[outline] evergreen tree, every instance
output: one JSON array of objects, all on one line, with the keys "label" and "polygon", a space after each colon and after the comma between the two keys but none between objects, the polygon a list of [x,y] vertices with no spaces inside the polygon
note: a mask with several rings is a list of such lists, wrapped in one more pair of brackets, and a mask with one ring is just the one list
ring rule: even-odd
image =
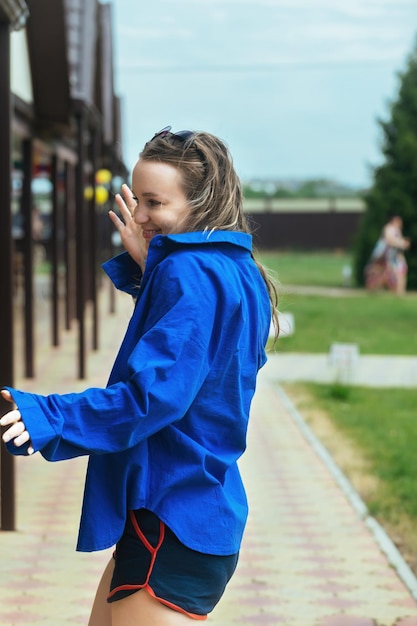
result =
[{"label": "evergreen tree", "polygon": [[393,213],[402,216],[404,226],[403,235],[411,239],[411,246],[406,255],[409,268],[408,277],[408,288],[417,290],[417,40],[415,48],[409,57],[405,71],[399,74],[399,91],[397,99],[390,106],[390,119],[386,121],[378,120],[382,131],[382,143],[383,163],[374,169],[373,185],[365,195],[366,209],[361,221],[355,245],[355,273],[358,284],[364,284],[364,268],[383,227]]}]

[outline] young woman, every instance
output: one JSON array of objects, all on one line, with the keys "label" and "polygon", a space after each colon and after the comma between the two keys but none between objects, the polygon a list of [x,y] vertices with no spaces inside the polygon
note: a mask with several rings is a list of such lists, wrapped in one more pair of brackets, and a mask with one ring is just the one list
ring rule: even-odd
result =
[{"label": "young woman", "polygon": [[2,425],[11,425],[3,437],[10,452],[30,454],[38,451],[51,462],[89,454],[89,462],[77,549],[84,551],[100,550],[116,545],[115,552],[102,577],[91,614],[89,626],[170,626],[204,619],[218,602],[236,566],[247,513],[247,501],[236,462],[244,451],[249,412],[258,370],[266,362],[265,349],[272,315],[276,316],[276,290],[251,253],[251,238],[242,208],[241,187],[226,145],[210,133],[185,131],[172,133],[169,126],[147,142],[133,171],[132,190],[125,186],[117,199],[122,219],[110,213],[127,251],[103,266],[117,287],[135,297],[134,311],[105,389],[88,389],[82,393],[42,396],[11,389],[2,390],[2,395],[17,406],[0,420]]},{"label": "young woman", "polygon": [[402,235],[403,220],[398,214],[392,214],[383,228],[380,236],[372,252],[370,260],[365,269],[365,280],[366,286],[369,290],[373,290],[386,287],[399,295],[404,295],[406,288],[408,267],[404,253],[410,246],[410,240]]}]

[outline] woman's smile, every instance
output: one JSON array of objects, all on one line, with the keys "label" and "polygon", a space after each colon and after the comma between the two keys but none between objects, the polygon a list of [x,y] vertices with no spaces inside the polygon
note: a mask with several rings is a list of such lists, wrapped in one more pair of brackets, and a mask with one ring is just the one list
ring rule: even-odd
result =
[{"label": "woman's smile", "polygon": [[155,235],[181,232],[184,223],[190,211],[189,206],[182,187],[182,179],[180,171],[175,167],[169,164],[156,161],[148,161],[140,159],[134,168],[132,182],[132,189],[137,205],[134,211],[134,221],[141,227],[143,237],[148,244]]},{"label": "woman's smile", "polygon": [[150,241],[155,235],[163,233],[161,229],[156,229],[142,228],[142,234],[145,240]]}]

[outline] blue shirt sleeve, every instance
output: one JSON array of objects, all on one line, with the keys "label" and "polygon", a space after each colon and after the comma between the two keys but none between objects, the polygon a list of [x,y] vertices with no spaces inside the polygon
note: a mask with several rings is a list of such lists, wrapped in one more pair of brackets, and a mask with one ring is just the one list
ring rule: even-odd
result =
[{"label": "blue shirt sleeve", "polygon": [[[146,318],[148,326],[140,338],[136,329],[136,317],[141,320],[140,305],[135,311],[124,341],[130,355],[128,361],[128,377],[104,389],[90,388],[80,393],[40,395],[9,389],[30,435],[35,452],[40,450],[45,458],[55,461],[83,455],[119,452],[134,446],[169,424],[181,419],[186,413],[209,371],[210,339],[218,309],[211,282],[203,272],[181,268],[186,273],[186,281],[177,275],[169,275],[156,281],[152,294],[153,305]],[[204,308],[201,300],[204,295]]]},{"label": "blue shirt sleeve", "polygon": [[142,272],[139,266],[127,252],[124,252],[102,264],[103,269],[118,289],[127,293],[134,297],[138,296],[138,292],[142,278]]}]

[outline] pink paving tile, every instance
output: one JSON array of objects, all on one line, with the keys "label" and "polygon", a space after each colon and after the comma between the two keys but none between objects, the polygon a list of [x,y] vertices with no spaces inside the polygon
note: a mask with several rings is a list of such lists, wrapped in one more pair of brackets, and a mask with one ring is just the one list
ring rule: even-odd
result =
[{"label": "pink paving tile", "polygon": [[354,587],[350,585],[344,585],[339,583],[334,582],[324,583],[317,585],[313,585],[310,587],[327,593],[336,594],[344,592],[348,592],[353,591]]},{"label": "pink paving tile", "polygon": [[272,543],[270,542],[264,542],[255,540],[248,537],[247,536],[244,540],[244,545],[245,549],[257,549],[268,548],[272,548]]},{"label": "pink paving tile", "polygon": [[331,579],[339,579],[347,574],[347,572],[343,570],[328,568],[330,569],[320,568],[321,569],[304,570],[300,572],[300,576],[301,575],[308,577],[315,577],[319,579],[324,579],[322,578]]},{"label": "pink paving tile", "polygon": [[323,606],[328,606],[337,609],[343,610],[347,609],[351,609],[355,607],[359,607],[364,604],[359,601],[345,599],[343,598],[333,597],[331,598],[322,598],[318,600],[315,600],[312,604]]},{"label": "pink paving tile", "polygon": [[396,591],[400,592],[404,591],[404,585],[399,578],[396,578],[388,583],[386,583],[378,585],[378,588],[381,589],[389,591]]},{"label": "pink paving tile", "polygon": [[285,516],[285,523],[290,524],[293,529],[297,532],[298,537],[302,536],[309,531],[305,529],[313,528],[312,529],[321,527],[321,521],[317,519],[318,520],[311,519],[311,516],[308,516],[308,519],[301,519],[296,515],[290,514]]},{"label": "pink paving tile", "polygon": [[287,603],[287,601],[283,599],[268,597],[261,595],[252,595],[245,598],[240,598],[239,604],[249,605],[253,605],[254,607],[265,606],[283,605]]},{"label": "pink paving tile", "polygon": [[384,554],[379,554],[381,555],[374,553],[376,554],[370,555],[371,556],[361,558],[362,561],[366,563],[373,564],[378,565],[376,566],[383,564],[384,566],[387,562],[387,559]]},{"label": "pink paving tile", "polygon": [[32,589],[38,589],[52,586],[54,583],[34,579],[30,578],[28,578],[21,580],[13,583],[14,588],[21,589],[31,590]]},{"label": "pink paving tile", "polygon": [[93,604],[94,598],[94,594],[92,594],[91,598],[76,598],[78,599],[72,601],[70,604],[73,605],[80,607],[85,607],[87,610],[91,608]]},{"label": "pink paving tile", "polygon": [[12,612],[0,612],[0,624],[12,624],[10,625],[19,624],[30,624],[39,623],[39,620],[42,619],[42,616],[38,614],[16,611]]},{"label": "pink paving tile", "polygon": [[247,555],[246,554],[246,558],[249,563],[255,565],[259,563],[266,563],[264,562],[268,560],[268,555],[262,554],[257,554],[251,553]]},{"label": "pink paving tile", "polygon": [[269,568],[263,568],[253,567],[249,564],[247,565],[242,563],[239,568],[239,573],[242,577],[246,577],[267,576],[274,574],[276,570]]},{"label": "pink paving tile", "polygon": [[302,533],[299,532],[293,529],[285,534],[288,537],[298,538],[302,537],[304,541],[305,540],[316,538],[322,539],[326,537],[325,536],[323,532],[323,530],[315,530],[309,531],[303,530]]},{"label": "pink paving tile", "polygon": [[81,616],[76,616],[71,618],[67,618],[66,621],[66,622],[76,624],[81,624],[85,626],[86,622],[86,618],[85,615],[79,615]]},{"label": "pink paving tile", "polygon": [[405,617],[396,622],[394,626],[417,626],[417,617]]},{"label": "pink paving tile", "polygon": [[303,561],[311,562],[319,564],[331,563],[335,564],[342,563],[345,559],[337,559],[333,556],[329,555],[330,556],[324,556],[312,554],[312,555],[305,554],[299,557],[300,560]]},{"label": "pink paving tile", "polygon": [[36,574],[49,574],[54,569],[51,563],[51,567],[42,567],[35,563],[32,567],[16,568],[13,569],[13,575],[17,575],[30,578],[36,571]]},{"label": "pink paving tile", "polygon": [[333,549],[327,544],[316,542],[311,542],[309,543],[298,543],[294,544],[294,548],[314,551],[312,550],[321,551],[327,550],[331,551]]},{"label": "pink paving tile", "polygon": [[410,598],[406,598],[394,600],[389,604],[392,605],[399,606],[407,608],[412,608],[417,609],[417,605],[416,600],[411,597]]},{"label": "pink paving tile", "polygon": [[271,589],[275,589],[275,585],[267,581],[262,580],[252,579],[251,582],[247,582],[247,579],[242,579],[246,582],[238,583],[238,582],[234,584],[235,589],[243,591],[250,591],[251,593],[256,592],[258,593],[264,590],[266,591]]},{"label": "pink paving tile", "polygon": [[284,616],[280,616],[275,614],[269,613],[259,613],[243,617],[239,617],[239,623],[248,623],[252,626],[265,625],[273,626],[277,626],[281,624],[288,624],[288,618]]},{"label": "pink paving tile", "polygon": [[335,615],[327,618],[321,621],[319,626],[378,626],[374,620],[364,617],[347,616],[339,615]]},{"label": "pink paving tile", "polygon": [[32,596],[24,593],[17,596],[8,597],[7,602],[12,606],[28,606],[32,604],[36,605],[39,604],[39,598],[35,596]]}]

